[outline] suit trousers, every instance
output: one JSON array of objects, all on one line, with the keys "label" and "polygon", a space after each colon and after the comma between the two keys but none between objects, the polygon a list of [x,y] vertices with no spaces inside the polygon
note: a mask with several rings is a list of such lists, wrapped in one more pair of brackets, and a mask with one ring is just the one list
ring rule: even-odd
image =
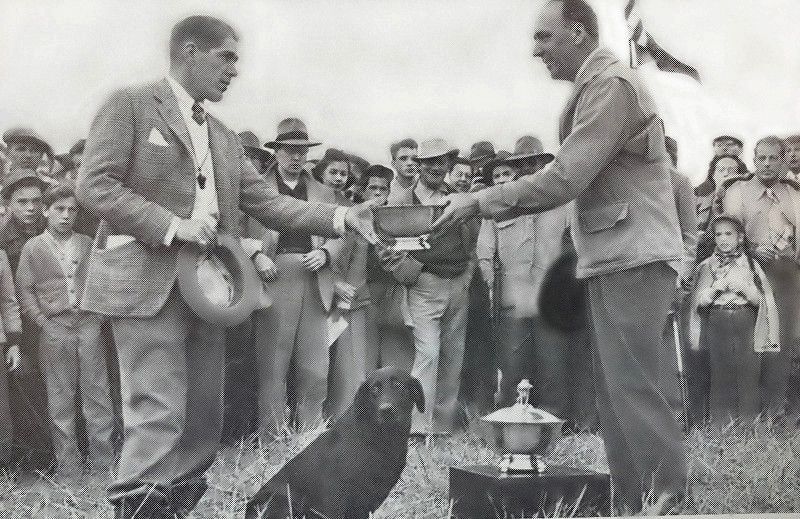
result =
[{"label": "suit trousers", "polygon": [[327,380],[329,368],[329,351],[327,347],[327,315],[321,301],[316,274],[305,269],[301,262],[302,254],[289,253],[276,255],[275,262],[278,272],[276,280],[270,283],[270,291],[273,297],[273,306],[254,313],[254,320],[257,362],[259,373],[259,412],[260,434],[263,440],[271,441],[275,435],[283,431],[287,422],[286,410],[288,402],[298,427],[313,427],[321,423],[323,416],[323,404],[327,396]]},{"label": "suit trousers", "polygon": [[[59,473],[63,475],[78,475],[83,464],[79,450],[76,427],[78,416],[82,411],[88,441],[89,461],[92,469],[103,472],[113,467],[113,433],[114,417],[104,345],[100,333],[101,318],[94,314],[68,311],[47,319],[39,335],[39,356],[47,390],[51,432]],[[76,399],[80,396],[80,407],[76,407]]]},{"label": "suit trousers", "polygon": [[124,440],[118,466],[116,479],[109,489],[109,499],[113,502],[140,500],[150,493],[149,502],[157,496],[175,510],[192,510],[206,489],[203,475],[214,460],[220,443],[223,415],[224,356],[224,328],[201,321],[186,304],[175,285],[161,310],[152,317],[112,318],[113,333],[118,352],[124,427]]},{"label": "suit trousers", "polygon": [[[373,321],[368,320],[368,306],[362,306],[346,313],[344,317],[347,321],[348,325],[331,348],[330,367],[328,381],[328,393],[326,403],[326,414],[335,420],[341,416],[351,405],[358,389],[365,380],[369,372],[375,369],[374,347],[369,346],[377,343],[377,330]],[[372,348],[374,357],[368,359],[368,352]]]},{"label": "suit trousers", "polygon": [[[781,414],[786,411],[789,373],[792,355],[796,354],[798,339],[798,316],[800,316],[800,268],[792,259],[782,258],[761,265],[773,290],[779,315],[780,343],[781,352],[766,352],[762,354],[761,376],[762,404],[766,411],[775,414]],[[799,395],[792,394],[791,399],[793,403],[797,401]]]},{"label": "suit trousers", "polygon": [[[401,303],[397,299],[396,291],[400,289],[400,285],[378,282],[372,282],[369,287],[372,303],[367,309],[368,315],[367,320],[377,328],[377,342],[367,344],[367,360],[372,369],[388,366],[395,366],[410,372],[413,366],[414,358],[414,341],[412,329],[403,322]],[[396,316],[395,322],[384,322],[387,315]]]},{"label": "suit trousers", "polygon": [[453,429],[463,361],[467,316],[469,299],[468,294],[471,271],[467,271],[453,278],[442,278],[423,270],[415,284],[409,288],[409,304],[414,326],[415,357],[411,374],[421,382],[426,401],[426,412],[413,411],[412,433],[450,433]]},{"label": "suit trousers", "polygon": [[513,308],[503,310],[498,353],[502,372],[502,380],[500,385],[501,397],[500,407],[512,405],[517,397],[517,386],[522,378],[528,378],[534,386],[531,403],[561,418],[567,418],[570,406],[568,369],[569,365],[570,338],[567,333],[559,331],[538,316],[532,317],[515,317]]},{"label": "suit trousers", "polygon": [[675,285],[676,272],[664,262],[655,262],[646,265],[586,279],[591,316],[596,338],[594,346],[594,369],[597,405],[604,442],[618,507],[636,511],[641,508],[643,492],[653,491],[658,495],[662,492],[683,493],[687,474],[687,461],[681,429],[669,405],[659,389],[659,351],[663,326],[666,321]]},{"label": "suit trousers", "polygon": [[[9,462],[12,454],[13,436],[13,432],[11,412],[9,398],[9,377],[8,370],[4,357],[0,363],[0,468]],[[0,346],[0,352],[4,354],[4,348]]]}]

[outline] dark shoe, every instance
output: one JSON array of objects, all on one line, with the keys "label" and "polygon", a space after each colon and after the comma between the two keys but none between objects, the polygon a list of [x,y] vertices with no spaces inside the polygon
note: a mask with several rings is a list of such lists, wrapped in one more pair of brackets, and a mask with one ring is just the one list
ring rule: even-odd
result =
[{"label": "dark shoe", "polygon": [[114,519],[174,519],[174,515],[171,507],[164,493],[158,490],[154,490],[147,495],[140,495],[122,498],[118,501],[114,503]]},{"label": "dark shoe", "polygon": [[170,501],[172,505],[172,514],[179,519],[183,519],[189,516],[190,512],[193,510],[204,494],[208,487],[204,477],[190,479],[185,482],[173,485],[170,490]]}]

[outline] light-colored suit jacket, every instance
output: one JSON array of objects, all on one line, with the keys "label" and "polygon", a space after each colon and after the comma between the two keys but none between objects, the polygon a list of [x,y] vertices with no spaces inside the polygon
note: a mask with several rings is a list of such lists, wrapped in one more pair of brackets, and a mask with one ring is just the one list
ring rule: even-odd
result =
[{"label": "light-colored suit jacket", "polygon": [[[61,265],[53,252],[44,235],[39,235],[30,239],[23,248],[16,274],[16,284],[22,313],[41,326],[45,323],[45,318],[54,316],[71,308],[67,288],[67,280]],[[83,291],[92,239],[88,236],[77,233],[73,235],[75,242],[75,250],[78,261],[78,267],[75,274],[74,285],[77,297],[80,298]]]},{"label": "light-colored suit jacket", "polygon": [[[326,250],[331,258],[330,263],[316,272],[319,291],[324,308],[328,313],[332,309],[334,297],[334,287],[336,280],[340,278],[341,274],[337,267],[341,264],[339,259],[343,251],[344,238],[329,239],[322,236],[311,235],[312,247]],[[305,172],[301,174],[305,181],[308,201],[332,204],[337,202],[336,190],[321,183]],[[255,221],[250,221],[248,228],[248,234],[263,241],[262,251],[271,259],[275,258],[279,235],[278,231],[266,228]],[[277,191],[276,172],[276,167],[271,167],[264,175],[267,184]],[[270,294],[274,297],[279,297],[279,294]],[[269,291],[269,282],[266,287]]]},{"label": "light-colored suit jacket", "polygon": [[493,262],[496,252],[500,263],[500,286],[501,306],[513,308],[515,317],[532,317],[539,314],[539,294],[545,273],[562,252],[562,242],[564,234],[569,228],[572,211],[572,203],[538,214],[521,216],[515,219],[498,222],[491,220],[483,220],[476,247],[477,258],[485,280],[489,283],[496,275]]},{"label": "light-colored suit jacket", "polygon": [[[82,308],[94,312],[119,317],[154,316],[163,306],[176,281],[176,261],[179,243],[164,247],[163,242],[173,217],[190,218],[193,209],[196,181],[189,134],[169,83],[165,80],[122,90],[112,95],[98,113],[90,129],[76,191],[80,204],[101,219],[90,259]],[[263,179],[247,158],[238,136],[213,116],[208,115],[209,136],[220,215],[218,232],[240,237],[238,209],[270,228],[297,229],[321,236],[337,236],[332,225],[335,206],[316,202],[307,203],[279,193]],[[108,235],[130,235],[137,239],[117,247],[105,247]],[[154,129],[163,136],[166,146],[148,139]]]},{"label": "light-colored suit jacket", "polygon": [[560,126],[561,146],[554,161],[542,171],[502,185],[482,190],[477,194],[482,214],[497,220],[504,220],[524,214],[544,211],[576,200],[572,231],[578,257],[577,275],[582,278],[616,272],[658,261],[677,261],[683,256],[683,247],[670,174],[670,161],[665,148],[663,127],[650,94],[643,88],[635,72],[620,62],[610,50],[600,49],[589,61],[576,79],[574,90],[561,117]]}]

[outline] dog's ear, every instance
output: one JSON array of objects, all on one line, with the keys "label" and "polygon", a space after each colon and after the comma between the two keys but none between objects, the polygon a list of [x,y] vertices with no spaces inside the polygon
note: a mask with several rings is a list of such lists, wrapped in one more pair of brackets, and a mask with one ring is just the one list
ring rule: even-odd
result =
[{"label": "dog's ear", "polygon": [[366,381],[361,384],[357,391],[352,404],[356,416],[362,418],[369,414],[368,409],[370,405],[370,394],[374,381],[373,377],[371,375]]},{"label": "dog's ear", "polygon": [[409,377],[408,384],[411,396],[419,412],[424,413],[425,411],[425,399],[424,392],[422,386],[420,382],[417,378],[413,377]]}]

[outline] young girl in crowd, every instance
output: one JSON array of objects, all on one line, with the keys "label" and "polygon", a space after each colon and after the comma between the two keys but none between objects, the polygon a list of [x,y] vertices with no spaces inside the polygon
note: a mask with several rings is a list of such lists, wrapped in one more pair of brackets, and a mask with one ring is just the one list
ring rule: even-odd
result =
[{"label": "young girl in crowd", "polygon": [[721,213],[711,224],[715,246],[713,253],[699,265],[692,306],[700,322],[699,347],[709,352],[710,366],[710,388],[709,403],[711,419],[716,422],[725,422],[736,417],[755,417],[760,411],[759,381],[761,369],[761,353],[779,349],[777,311],[772,290],[760,266],[750,256],[741,221],[732,216]]}]

